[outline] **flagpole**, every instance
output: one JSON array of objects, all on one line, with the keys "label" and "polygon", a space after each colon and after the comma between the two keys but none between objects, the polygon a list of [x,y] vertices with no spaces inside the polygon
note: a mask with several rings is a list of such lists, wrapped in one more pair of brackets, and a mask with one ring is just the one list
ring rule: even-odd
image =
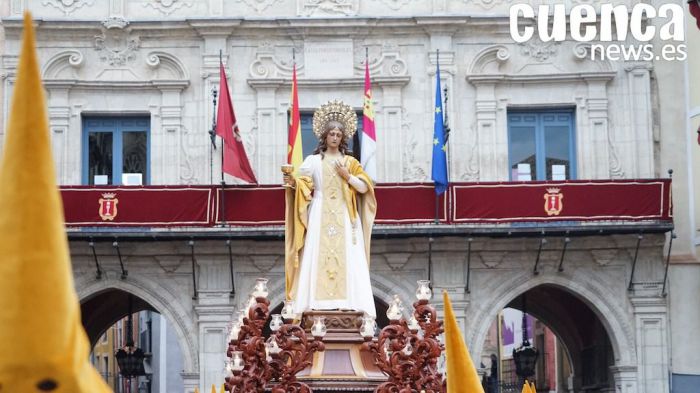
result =
[{"label": "flagpole", "polygon": [[[434,183],[435,189],[435,215],[434,222],[435,224],[439,224],[439,200],[440,196],[437,192],[437,183]],[[436,52],[436,63],[437,67],[436,72],[439,72],[439,49],[437,49]]]},{"label": "flagpole", "polygon": [[[220,203],[221,209],[221,220],[222,226],[226,226],[226,219],[225,212],[226,214],[225,201],[225,189],[224,166],[224,148],[222,144],[226,142],[222,138],[221,161],[221,205]],[[220,50],[219,56],[221,65],[223,64],[222,59],[222,50]],[[221,77],[225,77],[225,74]]]},{"label": "flagpole", "polygon": [[216,148],[216,113],[217,95],[217,91],[215,85],[211,90],[213,106],[212,117],[212,126],[209,132],[211,140],[210,153],[210,184],[213,184],[213,159],[214,151]]}]

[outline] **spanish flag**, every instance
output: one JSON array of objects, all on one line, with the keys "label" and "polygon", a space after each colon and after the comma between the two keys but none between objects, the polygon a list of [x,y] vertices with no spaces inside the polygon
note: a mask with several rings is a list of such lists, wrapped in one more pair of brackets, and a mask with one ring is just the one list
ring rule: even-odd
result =
[{"label": "spanish flag", "polygon": [[79,301],[75,291],[64,224],[62,201],[57,187],[48,126],[44,94],[35,49],[34,30],[30,14],[25,12],[23,40],[0,170],[0,252],[2,258],[0,265],[0,391],[5,392],[31,392],[46,391],[78,393],[92,393],[111,392],[105,382],[88,361],[90,346],[81,322]]},{"label": "spanish flag", "polygon": [[303,161],[303,151],[300,118],[297,81],[296,70],[296,63],[294,63],[293,69],[292,84],[291,111],[289,120],[288,141],[288,146],[287,163],[294,166],[295,172],[300,167]]},{"label": "spanish flag", "polygon": [[462,336],[451,305],[448,294],[444,290],[443,297],[445,308],[445,319],[444,317],[445,331],[446,363],[447,373],[447,393],[484,393],[478,374],[468,351]]}]

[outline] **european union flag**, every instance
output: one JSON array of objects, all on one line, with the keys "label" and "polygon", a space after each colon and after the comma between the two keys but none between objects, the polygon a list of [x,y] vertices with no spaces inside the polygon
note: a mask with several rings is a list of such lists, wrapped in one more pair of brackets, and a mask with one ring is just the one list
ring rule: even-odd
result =
[{"label": "european union flag", "polygon": [[447,162],[446,153],[446,145],[444,127],[442,101],[441,94],[440,79],[439,62],[438,60],[436,75],[436,89],[434,113],[434,128],[432,162],[432,179],[435,183],[435,191],[438,196],[446,191],[448,184]]}]

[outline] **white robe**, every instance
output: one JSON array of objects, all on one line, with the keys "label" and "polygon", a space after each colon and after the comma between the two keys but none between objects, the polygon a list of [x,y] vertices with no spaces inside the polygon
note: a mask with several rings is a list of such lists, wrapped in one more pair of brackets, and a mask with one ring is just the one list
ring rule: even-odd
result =
[{"label": "white robe", "polygon": [[316,298],[317,288],[316,278],[318,273],[319,263],[320,232],[322,228],[323,182],[322,160],[320,155],[311,155],[306,158],[299,170],[299,175],[310,176],[314,184],[314,193],[309,208],[308,226],[304,245],[303,256],[301,261],[296,295],[294,301],[294,312],[299,314],[310,309],[319,310],[346,309],[362,311],[374,317],[376,314],[370,279],[368,262],[366,257],[361,223],[359,217],[356,225],[353,244],[353,228],[347,208],[344,208],[345,253],[346,257],[345,267],[346,271],[345,299],[323,300]]}]

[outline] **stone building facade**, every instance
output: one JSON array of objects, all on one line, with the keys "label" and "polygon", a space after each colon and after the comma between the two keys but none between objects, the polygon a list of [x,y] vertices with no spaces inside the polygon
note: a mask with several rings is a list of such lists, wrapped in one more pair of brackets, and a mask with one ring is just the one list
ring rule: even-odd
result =
[{"label": "stone building facade", "polygon": [[[253,168],[261,184],[278,183],[285,154],[292,67],[296,60],[301,111],[307,112],[336,97],[361,109],[365,51],[369,58],[378,134],[378,182],[430,182],[435,68],[439,61],[442,83],[451,94],[445,110],[450,115],[449,178],[457,182],[510,181],[508,132],[510,111],[569,110],[574,116],[575,170],[577,179],[623,179],[667,177],[666,169],[673,168],[674,241],[666,296],[662,295],[668,237],[665,229],[585,232],[571,238],[563,272],[557,269],[568,233],[561,227],[546,239],[538,275],[531,271],[545,227],[514,232],[494,225],[497,236],[465,230],[437,234],[429,227],[405,227],[397,231],[379,227],[372,251],[372,284],[377,302],[387,302],[396,292],[406,301],[412,297],[416,280],[431,276],[436,288],[449,290],[472,356],[482,359],[484,341],[498,312],[527,292],[538,302],[527,310],[550,326],[573,354],[607,341],[612,353],[588,389],[621,392],[685,392],[671,388],[677,373],[700,379],[696,350],[700,341],[690,333],[700,328],[696,303],[700,266],[696,258],[693,174],[687,143],[688,116],[678,92],[685,91],[685,64],[680,61],[591,61],[591,45],[572,41],[515,43],[509,32],[509,0],[232,0],[11,0],[2,4],[2,119],[7,119],[21,33],[21,13],[30,9],[35,19],[59,183],[65,185],[85,184],[85,118],[143,116],[149,119],[149,185],[216,184],[220,168],[208,136],[214,110],[210,93],[219,83],[219,59],[225,64],[240,129]],[[228,247],[220,231],[199,230],[182,234],[148,229],[108,232],[85,228],[69,233],[78,295],[83,302],[110,292],[132,293],[167,318],[177,335],[183,356],[183,377],[185,393],[221,382],[227,324],[259,275],[271,279],[271,303],[280,304],[283,296],[283,246],[279,227],[266,236],[236,228],[232,249],[236,295],[231,297]],[[567,391],[582,391],[587,387],[583,362],[578,358]],[[110,315],[87,324],[89,335],[97,339]],[[124,280],[113,242],[116,238],[129,276]],[[93,258],[97,254],[105,275],[96,280]],[[582,311],[590,320],[572,323],[572,310]],[[633,283],[628,290],[635,254],[638,258]],[[589,334],[589,326],[600,326],[602,334]],[[87,244],[95,239],[95,254]]]}]

